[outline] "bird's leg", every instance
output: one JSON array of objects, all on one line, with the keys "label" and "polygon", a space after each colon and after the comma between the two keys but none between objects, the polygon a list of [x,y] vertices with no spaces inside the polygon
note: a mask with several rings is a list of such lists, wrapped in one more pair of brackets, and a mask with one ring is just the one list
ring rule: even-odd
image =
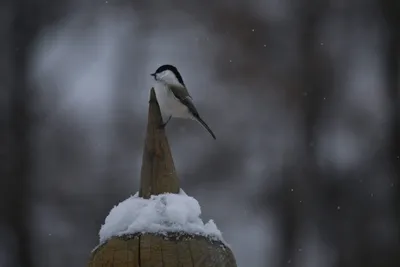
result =
[{"label": "bird's leg", "polygon": [[165,127],[168,123],[172,117],[172,115],[170,115],[166,122],[161,124],[160,127],[160,129],[164,129]]}]

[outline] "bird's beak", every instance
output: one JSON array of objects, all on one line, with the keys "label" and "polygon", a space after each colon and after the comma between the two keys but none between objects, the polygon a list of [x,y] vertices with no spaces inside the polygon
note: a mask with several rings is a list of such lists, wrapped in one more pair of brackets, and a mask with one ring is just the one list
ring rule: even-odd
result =
[{"label": "bird's beak", "polygon": [[156,75],[157,74],[153,73],[149,75],[153,77],[154,77],[155,79]]}]

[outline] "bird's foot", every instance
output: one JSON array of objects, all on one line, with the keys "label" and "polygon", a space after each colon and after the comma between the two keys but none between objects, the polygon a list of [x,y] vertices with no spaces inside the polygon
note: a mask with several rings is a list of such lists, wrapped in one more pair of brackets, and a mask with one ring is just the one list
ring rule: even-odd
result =
[{"label": "bird's foot", "polygon": [[159,125],[159,129],[164,129],[170,120],[172,116],[169,116],[168,120],[164,123],[162,123]]},{"label": "bird's foot", "polygon": [[162,123],[157,127],[160,129],[164,129],[166,125],[166,123]]}]

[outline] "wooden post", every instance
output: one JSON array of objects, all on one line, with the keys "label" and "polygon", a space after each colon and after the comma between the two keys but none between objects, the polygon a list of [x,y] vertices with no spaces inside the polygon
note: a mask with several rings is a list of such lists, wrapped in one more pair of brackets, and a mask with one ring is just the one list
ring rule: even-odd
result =
[{"label": "wooden post", "polygon": [[165,129],[162,129],[158,126],[163,123],[159,107],[155,94],[154,89],[151,89],[149,104],[148,123],[142,162],[141,177],[141,182],[139,196],[145,198],[149,198],[150,196],[169,192],[170,193],[178,193],[180,188],[179,183],[169,145],[168,141],[165,134]]},{"label": "wooden post", "polygon": [[[199,235],[171,232],[162,235],[154,233],[138,233],[111,238],[93,251],[89,262],[88,267],[152,267],[156,266],[165,267],[236,267],[236,262],[232,252],[223,242]],[[178,193],[180,188],[169,146],[164,130],[159,127],[162,122],[159,106],[156,100],[153,88],[150,95],[148,121],[147,132],[144,149],[141,173],[141,183],[139,197],[148,198],[152,195],[167,193]]]}]

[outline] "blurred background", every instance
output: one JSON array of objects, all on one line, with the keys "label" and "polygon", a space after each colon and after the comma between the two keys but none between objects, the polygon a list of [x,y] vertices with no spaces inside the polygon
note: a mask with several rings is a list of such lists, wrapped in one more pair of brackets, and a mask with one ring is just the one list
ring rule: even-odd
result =
[{"label": "blurred background", "polygon": [[215,142],[197,123],[173,119],[166,128],[182,188],[201,203],[204,220],[214,219],[235,254],[239,266],[354,267],[373,267],[400,266],[400,3],[396,0],[259,0],[237,1],[155,0],[143,1],[117,0],[3,0],[0,11],[0,111],[1,178],[0,183],[0,267],[53,267],[86,266],[91,251],[98,243],[98,232],[111,208],[138,190],[143,145],[146,126],[149,91],[152,85],[150,74],[160,65],[167,63],[178,66],[202,116],[218,137]]}]

